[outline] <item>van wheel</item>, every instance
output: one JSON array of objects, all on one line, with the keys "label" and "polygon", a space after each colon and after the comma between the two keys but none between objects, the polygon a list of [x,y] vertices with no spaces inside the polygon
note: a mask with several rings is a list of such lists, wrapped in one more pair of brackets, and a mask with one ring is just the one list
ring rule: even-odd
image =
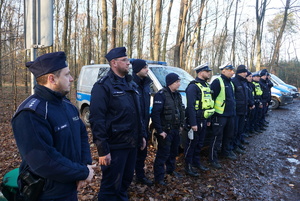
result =
[{"label": "van wheel", "polygon": [[271,103],[270,108],[273,109],[277,109],[278,108],[280,103],[279,102],[277,99],[278,98],[272,97],[271,99]]},{"label": "van wheel", "polygon": [[86,126],[90,126],[89,119],[90,111],[89,106],[85,106],[87,107],[84,107],[81,114],[82,118],[83,121]]}]

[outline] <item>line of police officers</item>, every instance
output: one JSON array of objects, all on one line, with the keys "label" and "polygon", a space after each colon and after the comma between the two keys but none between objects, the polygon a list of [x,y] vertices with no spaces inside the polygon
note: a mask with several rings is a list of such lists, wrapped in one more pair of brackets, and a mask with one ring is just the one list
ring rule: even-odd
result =
[{"label": "line of police officers", "polygon": [[[184,150],[185,166],[185,171],[188,175],[196,177],[200,174],[194,168],[203,171],[209,170],[201,163],[200,152],[203,145],[207,130],[211,130],[209,158],[210,165],[214,168],[222,168],[218,161],[218,156],[221,155],[229,159],[236,159],[236,154],[244,153],[244,144],[249,143],[245,140],[246,135],[264,130],[266,125],[265,116],[270,99],[270,85],[267,78],[268,73],[262,70],[260,81],[258,75],[254,75],[254,82],[249,78],[250,74],[244,65],[239,66],[235,78],[231,79],[234,74],[234,67],[229,63],[220,67],[221,76],[213,81],[211,87],[207,82],[210,77],[211,70],[207,63],[194,68],[198,76],[186,88],[187,106],[185,111],[180,93],[178,91],[180,84],[180,76],[174,73],[169,73],[165,78],[166,86],[155,94],[151,114],[152,123],[156,131],[158,146],[154,163],[154,183],[158,185],[166,185],[164,179],[166,174],[178,177],[183,177],[180,173],[176,172],[176,159],[180,142],[180,131],[189,130]],[[144,60],[135,60],[132,64],[133,76],[128,75],[130,62],[127,57],[125,47],[118,47],[109,51],[106,56],[111,68],[107,76],[96,82],[91,92],[90,120],[94,143],[96,144],[99,156],[99,161],[102,171],[102,178],[98,200],[128,200],[127,190],[133,178],[135,169],[137,182],[149,185],[154,184],[146,176],[144,171],[145,161],[147,155],[146,144],[148,136],[148,130],[150,99],[150,88],[151,80],[147,77],[148,65]]]},{"label": "line of police officers", "polygon": [[[209,85],[207,81],[210,77],[211,70],[208,63],[195,67],[197,77],[190,83],[186,89],[187,106],[184,114],[183,107],[180,94],[177,91],[180,79],[178,75],[171,73],[166,76],[166,86],[155,95],[151,116],[158,141],[158,148],[154,164],[154,180],[156,184],[165,185],[164,177],[165,173],[173,175],[177,177],[182,177],[179,173],[175,171],[175,159],[180,141],[179,132],[183,129],[187,130],[186,143],[184,149],[185,170],[186,174],[195,177],[200,176],[197,170],[206,171],[210,168],[203,165],[201,161],[200,152],[206,138],[206,132],[209,131],[209,163],[212,168],[222,169],[218,158],[221,157],[233,160],[237,160],[237,154],[244,154],[246,148],[244,145],[250,143],[245,138],[263,132],[268,123],[265,118],[271,98],[271,91],[272,83],[267,79],[268,73],[265,69],[258,73],[252,75],[247,69],[245,65],[240,65],[234,74],[234,67],[229,63],[219,67],[222,74]],[[182,115],[186,116],[184,122]],[[234,78],[231,77],[235,74]]]}]

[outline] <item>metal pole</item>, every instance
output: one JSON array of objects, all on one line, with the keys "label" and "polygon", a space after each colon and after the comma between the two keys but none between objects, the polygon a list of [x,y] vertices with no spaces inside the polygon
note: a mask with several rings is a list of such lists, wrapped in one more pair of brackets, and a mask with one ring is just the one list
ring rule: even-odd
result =
[{"label": "metal pole", "polygon": [[[31,50],[31,61],[34,61],[36,58],[36,0],[32,0],[32,19],[31,24],[32,22],[31,39],[32,43]],[[31,94],[35,93],[34,92],[34,87],[36,83],[35,79],[33,74],[31,72]]]}]

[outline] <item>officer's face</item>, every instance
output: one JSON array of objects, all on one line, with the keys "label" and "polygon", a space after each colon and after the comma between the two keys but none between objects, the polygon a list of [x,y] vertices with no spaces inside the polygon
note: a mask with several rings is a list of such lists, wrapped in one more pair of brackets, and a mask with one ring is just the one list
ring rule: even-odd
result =
[{"label": "officer's face", "polygon": [[211,71],[202,71],[202,79],[204,80],[208,80],[209,79],[211,75]]},{"label": "officer's face", "polygon": [[234,74],[234,70],[232,69],[225,69],[223,70],[222,71],[222,75],[223,73],[226,77],[231,78]]},{"label": "officer's face", "polygon": [[128,58],[126,57],[122,57],[114,59],[113,59],[111,63],[113,70],[116,74],[120,76],[124,76],[129,73],[129,67],[130,63]]},{"label": "officer's face", "polygon": [[62,69],[58,77],[54,75],[54,82],[55,80],[54,89],[52,90],[59,92],[64,95],[65,95],[70,92],[71,82],[75,81],[73,79],[73,78],[70,73],[69,67],[66,67]]},{"label": "officer's face", "polygon": [[253,80],[257,82],[258,80],[259,82],[260,78],[259,76],[255,76],[254,78],[253,76]]},{"label": "officer's face", "polygon": [[240,75],[240,76],[244,78],[246,78],[247,74],[247,72],[243,72],[238,74]]},{"label": "officer's face", "polygon": [[252,75],[247,76],[246,78],[248,82],[252,82]]},{"label": "officer's face", "polygon": [[177,91],[179,89],[181,82],[180,84],[180,80],[178,80],[176,81],[170,85],[169,86],[170,90],[173,92]]},{"label": "officer's face", "polygon": [[145,67],[140,70],[137,74],[140,78],[144,78],[148,76],[148,73],[149,69],[147,64]]}]

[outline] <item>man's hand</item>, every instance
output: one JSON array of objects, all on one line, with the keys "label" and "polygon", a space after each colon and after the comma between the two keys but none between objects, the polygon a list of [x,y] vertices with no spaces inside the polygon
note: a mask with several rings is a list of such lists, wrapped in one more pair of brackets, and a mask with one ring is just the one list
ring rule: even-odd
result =
[{"label": "man's hand", "polygon": [[146,146],[146,141],[144,137],[143,139],[143,143],[141,149],[142,150],[144,150]]},{"label": "man's hand", "polygon": [[164,138],[162,139],[165,139],[167,135],[165,132],[161,132],[163,133],[158,134]]},{"label": "man's hand", "polygon": [[191,129],[196,132],[197,130],[198,132],[198,126],[196,125],[194,126],[192,126]]},{"label": "man's hand", "polygon": [[211,122],[207,122],[207,126],[211,126]]},{"label": "man's hand", "polygon": [[96,164],[92,165],[87,165],[87,166],[89,170],[89,174],[85,181],[89,183],[90,183],[94,175],[94,170],[96,167],[97,169]]},{"label": "man's hand", "polygon": [[111,157],[110,153],[105,156],[99,157],[99,165],[103,165],[106,166],[110,165],[111,161]]}]

